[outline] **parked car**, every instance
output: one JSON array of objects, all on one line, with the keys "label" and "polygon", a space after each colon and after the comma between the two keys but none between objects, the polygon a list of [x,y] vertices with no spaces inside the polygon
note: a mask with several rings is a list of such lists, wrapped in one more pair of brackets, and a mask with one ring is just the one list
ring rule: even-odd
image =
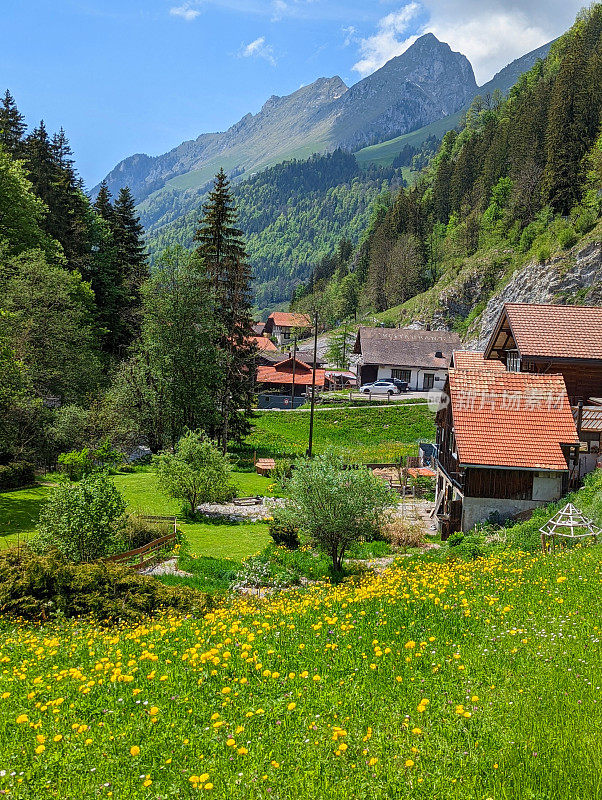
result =
[{"label": "parked car", "polygon": [[398,394],[402,391],[396,386],[388,381],[380,380],[375,382],[362,385],[359,391],[366,394],[386,394],[391,395]]},{"label": "parked car", "polygon": [[395,385],[401,392],[408,392],[409,383],[396,378],[384,378],[379,380]]}]

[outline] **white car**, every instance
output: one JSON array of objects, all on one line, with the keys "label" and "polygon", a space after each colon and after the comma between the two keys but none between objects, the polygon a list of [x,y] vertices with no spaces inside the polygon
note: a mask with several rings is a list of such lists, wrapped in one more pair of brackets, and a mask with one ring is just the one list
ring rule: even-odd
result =
[{"label": "white car", "polygon": [[366,394],[385,394],[392,395],[400,393],[400,389],[395,385],[383,380],[380,380],[375,382],[362,385],[359,391]]}]

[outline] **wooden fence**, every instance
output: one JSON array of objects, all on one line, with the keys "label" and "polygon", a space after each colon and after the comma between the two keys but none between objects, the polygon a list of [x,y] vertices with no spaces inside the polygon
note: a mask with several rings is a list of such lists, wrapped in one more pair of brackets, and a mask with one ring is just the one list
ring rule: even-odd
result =
[{"label": "wooden fence", "polygon": [[122,564],[129,566],[136,570],[142,569],[154,562],[157,556],[158,552],[164,549],[169,545],[175,543],[177,531],[177,518],[168,516],[143,516],[141,519],[145,521],[157,523],[164,522],[170,522],[173,526],[173,531],[168,535],[152,541],[141,547],[106,558],[105,561]]}]

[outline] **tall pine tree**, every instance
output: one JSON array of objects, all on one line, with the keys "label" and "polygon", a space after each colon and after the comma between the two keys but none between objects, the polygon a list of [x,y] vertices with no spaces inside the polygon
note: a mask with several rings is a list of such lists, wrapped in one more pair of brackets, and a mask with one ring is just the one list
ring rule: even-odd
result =
[{"label": "tall pine tree", "polygon": [[26,125],[23,115],[19,112],[14,99],[7,88],[0,104],[0,144],[6,152],[14,158],[22,158],[24,153],[24,146],[23,139],[26,129]]},{"label": "tall pine tree", "polygon": [[224,378],[219,390],[218,405],[221,418],[219,428],[214,434],[225,453],[229,439],[241,437],[248,431],[248,417],[250,413],[255,375],[255,347],[252,341],[251,290],[251,274],[242,233],[236,226],[237,216],[227,176],[222,168],[217,175],[194,237],[198,244],[196,252],[210,280],[214,294],[216,334],[221,353]]}]

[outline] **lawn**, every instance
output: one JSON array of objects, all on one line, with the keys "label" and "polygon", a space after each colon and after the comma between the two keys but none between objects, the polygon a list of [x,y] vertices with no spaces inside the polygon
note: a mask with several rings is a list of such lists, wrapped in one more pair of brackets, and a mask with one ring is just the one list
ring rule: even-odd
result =
[{"label": "lawn", "polygon": [[318,585],[307,591],[289,591],[260,602],[246,596],[225,601],[202,620],[172,614],[148,623],[109,628],[79,619],[38,626],[1,622],[0,656],[4,669],[0,708],[0,791],[13,798],[152,798],[212,796],[232,800],[325,800],[385,798],[404,800],[589,800],[602,797],[602,715],[599,589],[602,578],[602,547],[594,546],[546,557],[505,550],[478,561],[441,561],[441,556],[406,559],[383,575],[334,586]]},{"label": "lawn", "polygon": [[[165,497],[158,489],[154,472],[150,469],[114,476],[115,483],[124,496],[129,510],[150,515],[177,515],[179,519],[178,525],[188,541],[191,553],[200,556],[210,556],[240,560],[258,551],[268,542],[267,525],[262,523],[236,524],[202,523],[187,523],[180,513],[181,503]],[[51,490],[47,485],[34,488],[0,493],[0,542],[5,546],[14,546],[18,538],[24,540],[34,533],[41,505]],[[251,472],[234,472],[233,478],[240,496],[270,494],[271,480]]]},{"label": "lawn", "polygon": [[[416,455],[418,442],[433,440],[435,436],[434,415],[426,405],[399,404],[387,407],[331,410],[317,408],[315,413],[314,434],[314,452],[319,453],[332,446],[351,462],[365,463],[388,462],[399,459],[402,455]],[[254,429],[239,452],[249,458],[255,453],[260,457],[290,457],[303,454],[307,450],[309,431],[309,412],[301,410],[276,412],[272,411],[257,412],[253,421]]]}]

